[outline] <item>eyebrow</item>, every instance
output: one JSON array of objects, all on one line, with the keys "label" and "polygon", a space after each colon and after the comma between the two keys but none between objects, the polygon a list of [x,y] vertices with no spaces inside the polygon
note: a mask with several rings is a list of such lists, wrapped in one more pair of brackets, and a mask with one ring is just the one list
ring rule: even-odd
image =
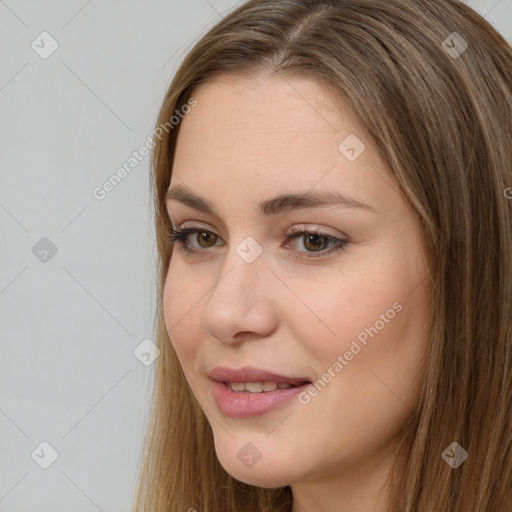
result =
[{"label": "eyebrow", "polygon": [[[258,209],[261,214],[268,216],[286,212],[297,209],[303,209],[326,206],[339,206],[347,208],[358,208],[377,213],[377,210],[371,206],[341,193],[332,191],[320,191],[314,193],[306,192],[302,193],[298,192],[282,194],[274,198],[263,201],[258,204]],[[175,200],[204,213],[210,214],[218,217],[213,204],[190,190],[180,185],[176,185],[168,190],[165,195],[165,201]]]}]

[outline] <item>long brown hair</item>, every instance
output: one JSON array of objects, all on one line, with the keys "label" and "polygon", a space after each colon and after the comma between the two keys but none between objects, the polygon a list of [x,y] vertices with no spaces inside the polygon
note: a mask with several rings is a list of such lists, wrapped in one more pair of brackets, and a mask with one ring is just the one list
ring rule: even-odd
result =
[{"label": "long brown hair", "polygon": [[[152,168],[158,260],[157,309],[155,319],[156,343],[162,354],[156,361],[152,408],[146,436],[134,512],[243,512],[291,511],[292,494],[289,486],[269,489],[248,485],[231,477],[217,461],[211,428],[185,379],[164,323],[162,294],[172,250],[164,195],[171,181],[173,156],[180,124],[170,126],[169,120],[193,98],[194,88],[226,72],[251,74],[262,70],[286,77],[309,77],[338,92],[338,98],[353,111],[416,214],[425,245],[434,294],[428,364],[419,406],[403,429],[399,450],[405,455],[406,471],[392,471],[389,512],[512,512],[512,377],[511,266],[512,146],[512,48],[484,18],[457,0],[251,0],[236,8],[206,33],[187,55],[170,84],[156,126],[167,126],[154,146]],[[455,440],[468,454],[468,459],[455,470],[443,460],[442,452]]]}]

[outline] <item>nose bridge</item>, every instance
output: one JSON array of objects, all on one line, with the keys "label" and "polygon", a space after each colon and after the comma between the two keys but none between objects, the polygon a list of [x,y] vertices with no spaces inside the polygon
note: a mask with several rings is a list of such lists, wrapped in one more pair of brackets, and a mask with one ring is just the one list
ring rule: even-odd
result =
[{"label": "nose bridge", "polygon": [[240,304],[250,304],[251,300],[261,293],[257,284],[262,284],[265,279],[263,275],[267,271],[263,254],[263,247],[253,237],[248,236],[239,243],[229,248],[218,282],[215,286],[210,300],[215,299],[214,295],[219,295],[225,291],[240,300]]},{"label": "nose bridge", "polygon": [[268,275],[269,271],[266,267],[263,252],[263,247],[252,237],[246,237],[237,245],[230,247],[225,259],[219,278],[210,293],[204,314],[204,320],[205,328],[209,334],[221,341],[227,342],[232,341],[238,332],[254,332],[263,335],[271,330],[275,320],[275,310],[272,306],[270,294],[271,289],[268,285]]}]

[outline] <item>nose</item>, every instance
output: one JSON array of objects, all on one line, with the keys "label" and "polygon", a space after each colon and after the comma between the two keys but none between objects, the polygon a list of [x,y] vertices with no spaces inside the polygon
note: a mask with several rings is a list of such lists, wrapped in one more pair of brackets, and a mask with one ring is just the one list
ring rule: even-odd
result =
[{"label": "nose", "polygon": [[206,305],[203,314],[203,320],[204,328],[211,337],[225,344],[232,345],[248,338],[258,339],[268,336],[276,329],[278,317],[278,298],[276,294],[279,282],[273,273],[266,265],[266,260],[263,252],[252,262],[234,247],[229,250],[216,283],[206,300]]}]

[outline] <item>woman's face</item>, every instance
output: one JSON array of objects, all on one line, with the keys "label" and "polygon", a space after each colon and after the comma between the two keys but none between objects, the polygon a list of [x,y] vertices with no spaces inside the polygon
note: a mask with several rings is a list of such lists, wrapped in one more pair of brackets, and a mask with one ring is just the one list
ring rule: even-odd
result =
[{"label": "woman's face", "polygon": [[[226,75],[195,90],[196,106],[181,121],[170,190],[183,189],[208,203],[211,212],[173,193],[167,204],[174,227],[198,229],[184,238],[192,253],[175,241],[164,291],[165,318],[168,332],[190,386],[212,428],[219,461],[232,477],[263,488],[324,480],[375,470],[392,454],[398,432],[417,406],[424,374],[429,300],[428,279],[415,217],[354,117],[338,108],[325,89],[310,80]],[[270,391],[266,397],[245,391],[232,391],[208,378],[210,372],[220,365],[236,370],[248,366],[310,383],[298,389]],[[325,205],[315,204],[316,197],[327,193],[347,197]],[[260,208],[259,204],[291,193],[299,197]],[[277,407],[268,409],[273,400],[285,400]],[[248,382],[265,381],[260,374]]]}]

